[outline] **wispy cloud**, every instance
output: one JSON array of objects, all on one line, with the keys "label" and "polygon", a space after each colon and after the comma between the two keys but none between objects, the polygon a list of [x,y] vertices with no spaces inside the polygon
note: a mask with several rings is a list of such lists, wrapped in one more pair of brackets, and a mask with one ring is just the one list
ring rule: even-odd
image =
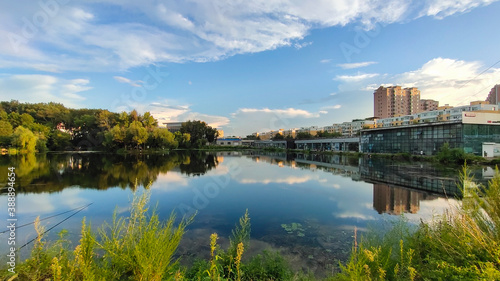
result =
[{"label": "wispy cloud", "polygon": [[[124,70],[153,63],[197,61],[201,62],[219,60],[236,54],[253,53],[284,47],[304,47],[310,42],[300,42],[312,29],[350,24],[358,24],[368,27],[377,22],[390,23],[410,20],[424,16],[441,18],[458,13],[465,13],[474,8],[491,4],[494,0],[426,1],[423,5],[410,0],[331,1],[315,0],[303,2],[290,0],[270,1],[239,1],[219,0],[211,1],[193,0],[188,3],[181,1],[160,2],[152,0],[139,2],[108,0],[99,1],[91,0],[83,2],[69,2],[62,4],[47,17],[47,22],[41,26],[34,25],[33,31],[26,34],[26,24],[20,24],[19,19],[25,18],[29,21],[38,13],[46,13],[40,5],[19,5],[14,1],[3,1],[0,5],[0,34],[9,39],[0,42],[0,66],[4,68],[21,68],[57,72],[72,70],[85,71]],[[128,20],[114,21],[108,11],[118,8]],[[99,9],[104,5],[108,9]]]},{"label": "wispy cloud", "polygon": [[285,117],[295,117],[310,118],[317,117],[318,115],[314,113],[309,112],[305,110],[292,108],[282,109],[274,109],[264,108],[260,109],[252,108],[241,108],[235,113],[232,114],[234,115],[240,113],[247,113],[268,114],[273,114]]},{"label": "wispy cloud", "polygon": [[134,87],[140,87],[142,86],[137,83],[142,83],[142,81],[131,81],[130,79],[120,76],[114,76],[113,78],[119,82],[121,83],[125,83],[130,85]]},{"label": "wispy cloud", "polygon": [[333,110],[339,109],[343,106],[339,104],[337,104],[335,105],[322,107],[321,109],[324,110],[334,109]]},{"label": "wispy cloud", "polygon": [[14,98],[21,102],[57,102],[64,103],[65,106],[79,108],[83,106],[81,102],[87,98],[82,93],[93,88],[87,85],[91,82],[87,79],[70,79],[72,80],[63,79],[50,75],[36,75],[32,74],[18,75],[8,75],[0,76],[0,87],[2,90],[2,99],[6,100]]},{"label": "wispy cloud", "polygon": [[496,84],[500,83],[500,68],[492,68],[486,71],[487,67],[481,63],[476,61],[466,61],[439,57],[430,60],[417,69],[397,74],[361,74],[350,76],[337,76],[335,79],[343,83],[338,87],[344,91],[352,90],[372,91],[381,86],[386,86],[399,85],[403,87],[418,87],[421,92],[421,97],[425,99],[431,99],[438,100],[440,104],[463,105],[475,100],[485,100],[491,88]]},{"label": "wispy cloud", "polygon": [[352,69],[365,67],[371,65],[375,64],[378,62],[369,61],[368,62],[350,63],[337,64],[337,66],[338,66],[344,69]]},{"label": "wispy cloud", "polygon": [[182,122],[190,120],[201,120],[205,122],[211,126],[215,128],[219,128],[230,123],[229,118],[222,116],[213,115],[196,112],[192,111],[189,105],[177,105],[175,101],[165,100],[161,102],[154,102],[147,106],[144,110],[146,111],[150,111],[153,116],[157,119],[160,124],[168,122]]},{"label": "wispy cloud", "polygon": [[379,74],[374,73],[370,73],[362,74],[360,73],[356,75],[339,75],[334,78],[334,80],[337,80],[345,82],[357,82],[368,79],[373,78],[378,76]]}]

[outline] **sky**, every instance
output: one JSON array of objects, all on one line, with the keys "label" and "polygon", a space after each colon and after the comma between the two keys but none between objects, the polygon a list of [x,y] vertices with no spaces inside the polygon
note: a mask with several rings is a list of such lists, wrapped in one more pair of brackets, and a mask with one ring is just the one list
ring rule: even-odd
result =
[{"label": "sky", "polygon": [[21,102],[56,102],[72,108],[101,108],[116,112],[136,110],[141,113],[149,111],[160,123],[193,120],[201,120],[224,131],[225,135],[245,136],[257,132],[313,126],[324,126],[373,116],[373,91],[380,86],[400,85],[404,87],[419,87],[422,98],[438,100],[440,104],[465,105],[474,100],[485,100],[491,88],[500,82],[500,38],[498,34],[500,3],[496,0],[269,0],[242,1],[232,0],[137,1],[127,0],[45,0],[35,1],[21,0],[0,2],[0,100],[17,100]]}]

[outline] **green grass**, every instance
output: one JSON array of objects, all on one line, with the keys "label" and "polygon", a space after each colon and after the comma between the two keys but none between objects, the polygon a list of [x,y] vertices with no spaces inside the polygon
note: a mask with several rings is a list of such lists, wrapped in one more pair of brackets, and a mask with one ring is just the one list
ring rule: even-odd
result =
[{"label": "green grass", "polygon": [[[41,234],[45,231],[37,219],[34,226],[38,234],[29,259],[17,265],[18,275],[12,276],[4,269],[0,278],[7,280],[51,280],[249,280],[316,280],[313,275],[293,271],[285,258],[277,252],[267,251],[253,257],[243,258],[250,245],[250,218],[248,211],[241,217],[229,238],[229,247],[223,250],[217,242],[219,236],[214,232],[206,242],[210,247],[210,260],[196,260],[190,267],[183,268],[173,256],[187,227],[194,217],[183,218],[176,225],[174,213],[165,222],[161,222],[155,210],[149,211],[149,192],[134,196],[129,217],[118,217],[115,212],[112,222],[104,225],[96,231],[84,220],[82,224],[80,241],[74,247],[66,238],[66,231],[61,232],[58,241],[49,244]],[[463,198],[458,207],[452,207],[429,223],[422,222],[418,225],[410,225],[404,217],[388,226],[384,231],[374,230],[359,238],[355,231],[355,239],[350,258],[346,263],[340,264],[341,272],[323,279],[328,281],[339,280],[500,280],[500,172],[496,168],[496,174],[486,187],[475,185],[465,165],[461,177]]]},{"label": "green grass", "polygon": [[403,219],[383,235],[372,234],[362,239],[359,245],[354,245],[349,262],[342,266],[342,272],[330,280],[500,280],[500,174],[497,168],[495,177],[490,181],[487,187],[475,186],[465,165],[461,175],[462,181],[463,199],[459,207],[450,207],[448,211],[437,217],[430,223],[422,223],[413,230]]}]

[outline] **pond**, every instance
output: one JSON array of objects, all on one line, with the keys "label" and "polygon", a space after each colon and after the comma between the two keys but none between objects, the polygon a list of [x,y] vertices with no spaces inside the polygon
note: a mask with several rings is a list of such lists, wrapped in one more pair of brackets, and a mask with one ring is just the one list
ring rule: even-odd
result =
[{"label": "pond", "polygon": [[[248,208],[251,219],[251,242],[247,257],[268,249],[281,252],[297,270],[309,270],[320,276],[337,268],[339,261],[347,260],[353,242],[354,230],[363,231],[381,222],[397,219],[402,213],[411,222],[431,219],[434,214],[439,214],[446,208],[457,203],[457,170],[434,167],[429,164],[397,164],[387,159],[353,158],[337,155],[321,155],[245,152],[207,152],[172,152],[167,154],[125,155],[90,153],[54,153],[35,155],[1,156],[0,161],[0,180],[5,187],[9,167],[16,167],[17,226],[30,223],[39,215],[46,229],[54,227],[47,235],[48,240],[55,239],[62,229],[68,230],[69,236],[76,243],[84,216],[96,230],[104,221],[111,222],[113,211],[126,216],[134,191],[140,191],[151,182],[151,205],[156,207],[161,217],[166,219],[173,211],[180,217],[196,213],[195,221],[189,226],[177,253],[185,265],[197,258],[208,258],[210,253],[209,238],[211,233],[218,232],[223,249],[228,245],[228,237],[238,220]],[[36,236],[31,224],[16,230],[16,247],[26,244]],[[0,198],[0,220],[7,222],[7,196],[4,190]],[[493,175],[493,169],[486,167],[475,171],[475,178],[484,181]],[[7,251],[6,233],[2,233],[0,250],[3,257]],[[21,258],[26,258],[29,253],[29,246],[21,250]],[[77,208],[93,203],[76,214]]]}]

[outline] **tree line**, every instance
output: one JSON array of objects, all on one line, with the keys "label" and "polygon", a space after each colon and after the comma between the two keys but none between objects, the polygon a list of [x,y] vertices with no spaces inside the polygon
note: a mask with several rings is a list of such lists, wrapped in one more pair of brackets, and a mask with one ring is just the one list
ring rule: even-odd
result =
[{"label": "tree line", "polygon": [[209,143],[214,143],[217,137],[217,130],[206,123],[198,120],[184,122],[178,132],[173,133],[164,128],[159,127],[158,121],[148,111],[141,115],[136,111],[116,113],[103,109],[76,109],[68,108],[59,103],[20,103],[16,100],[0,102],[0,148],[15,148],[22,152],[76,150],[131,150],[154,149],[199,148]]}]

